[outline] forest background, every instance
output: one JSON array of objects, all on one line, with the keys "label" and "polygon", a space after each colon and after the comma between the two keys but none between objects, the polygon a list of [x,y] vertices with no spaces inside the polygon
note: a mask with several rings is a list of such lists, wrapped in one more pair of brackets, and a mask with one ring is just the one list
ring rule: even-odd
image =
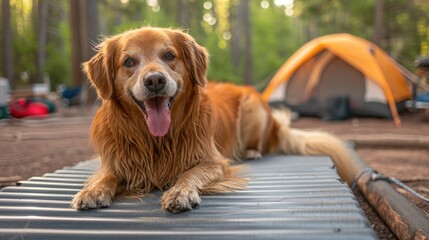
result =
[{"label": "forest background", "polygon": [[414,73],[413,61],[416,57],[429,55],[429,0],[249,0],[57,0],[2,0],[1,13],[1,43],[0,75],[9,79],[12,89],[24,88],[45,81],[49,78],[52,91],[60,84],[71,86],[86,85],[86,80],[80,69],[80,64],[90,58],[94,53],[94,46],[101,41],[102,36],[109,36],[126,30],[148,25],[160,27],[183,28],[196,38],[197,42],[207,48],[210,54],[209,79],[253,85],[260,90],[264,88],[269,80],[278,69],[298,48],[311,39],[327,34],[345,32],[373,41],[404,66]]}]

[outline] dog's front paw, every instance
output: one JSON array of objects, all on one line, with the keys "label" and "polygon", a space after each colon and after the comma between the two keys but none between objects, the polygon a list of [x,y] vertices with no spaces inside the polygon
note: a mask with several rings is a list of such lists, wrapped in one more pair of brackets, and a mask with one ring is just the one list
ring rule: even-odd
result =
[{"label": "dog's front paw", "polygon": [[110,190],[103,188],[85,188],[77,194],[76,194],[71,203],[71,208],[73,208],[79,210],[83,210],[87,209],[107,207],[111,204],[112,200],[112,193]]},{"label": "dog's front paw", "polygon": [[164,193],[161,199],[162,208],[167,210],[172,213],[177,213],[182,212],[193,209],[200,204],[201,200],[199,193],[195,189],[189,188],[184,188],[174,187]]},{"label": "dog's front paw", "polygon": [[262,158],[262,156],[260,152],[256,150],[250,149],[246,151],[245,159],[258,159]]}]

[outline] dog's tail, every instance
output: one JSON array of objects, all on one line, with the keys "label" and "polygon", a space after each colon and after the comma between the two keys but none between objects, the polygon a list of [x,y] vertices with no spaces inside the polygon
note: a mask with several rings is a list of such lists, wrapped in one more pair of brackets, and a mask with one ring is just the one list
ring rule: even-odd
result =
[{"label": "dog's tail", "polygon": [[336,166],[345,165],[353,156],[351,150],[346,146],[344,142],[331,134],[319,131],[310,131],[295,129],[289,127],[290,121],[290,113],[283,111],[274,110],[272,115],[278,126],[278,131],[276,131],[278,142],[278,150],[283,153],[289,154],[308,155],[326,155],[330,156]]}]

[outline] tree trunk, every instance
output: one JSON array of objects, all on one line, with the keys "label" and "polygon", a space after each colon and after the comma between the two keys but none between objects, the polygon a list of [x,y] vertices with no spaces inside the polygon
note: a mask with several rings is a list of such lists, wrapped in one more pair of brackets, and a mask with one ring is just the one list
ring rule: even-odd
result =
[{"label": "tree trunk", "polygon": [[383,8],[384,10],[384,0],[376,0],[375,9],[375,24],[373,38],[373,42],[378,45],[381,46],[381,45],[384,35],[383,23],[384,13]]},{"label": "tree trunk", "polygon": [[2,58],[3,66],[3,73],[4,75],[8,80],[11,88],[14,89],[13,68],[13,64],[12,66],[13,60],[11,39],[10,16],[10,4],[9,0],[2,0],[2,33],[3,39],[2,44],[3,60]]},{"label": "tree trunk", "polygon": [[185,0],[178,0],[176,1],[177,7],[177,20],[180,24],[182,26],[187,28],[188,27],[187,14],[187,8],[188,10],[187,4]]},{"label": "tree trunk", "polygon": [[72,82],[72,86],[81,86],[84,77],[81,71],[81,62],[82,58],[81,53],[82,46],[81,45],[81,37],[82,28],[81,24],[80,1],[78,0],[70,0],[70,7],[71,29],[71,46],[72,52],[71,50],[72,66],[71,70]]},{"label": "tree trunk", "polygon": [[249,11],[250,13],[249,1],[247,0],[242,0],[240,1],[240,5],[239,7],[242,13],[242,21],[244,40],[244,56],[245,60],[244,65],[244,81],[246,85],[253,85],[254,81],[253,80],[253,70],[252,47],[251,24]]},{"label": "tree trunk", "polygon": [[[87,1],[87,0],[81,0],[81,11],[84,15],[82,18],[83,22],[82,35],[81,44],[83,47],[82,58],[83,56],[82,62],[88,61],[92,57],[95,55],[94,47],[93,44],[98,42],[97,38],[99,34],[98,27],[98,16],[97,5],[98,1],[96,0]],[[95,90],[91,88],[87,78],[84,75],[84,80],[82,84],[82,99],[84,104],[88,106],[92,106],[96,102],[97,98],[97,94]]]},{"label": "tree trunk", "polygon": [[89,87],[88,81],[81,70],[81,64],[91,58],[94,54],[93,45],[92,43],[97,43],[98,29],[98,21],[97,1],[95,0],[88,1],[84,0],[70,0],[72,33],[72,76],[73,86],[82,86],[81,99],[81,104],[90,106],[93,105],[97,98],[95,90]]},{"label": "tree trunk", "polygon": [[235,68],[239,67],[240,63],[240,24],[239,19],[241,19],[240,14],[237,7],[232,4],[231,3],[230,12],[230,30],[232,35],[231,40],[231,55],[232,63],[234,67]]},{"label": "tree trunk", "polygon": [[45,63],[46,51],[45,53],[46,48],[47,36],[47,25],[48,5],[48,1],[50,0],[39,0],[38,3],[38,19],[37,23],[38,27],[37,26],[38,34],[38,46],[37,59],[36,78],[36,82],[43,82],[43,79]]}]

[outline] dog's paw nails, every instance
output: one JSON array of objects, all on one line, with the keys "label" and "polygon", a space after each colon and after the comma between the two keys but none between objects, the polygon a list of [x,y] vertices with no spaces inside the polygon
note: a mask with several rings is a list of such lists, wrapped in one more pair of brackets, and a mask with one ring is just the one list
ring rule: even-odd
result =
[{"label": "dog's paw nails", "polygon": [[72,201],[70,207],[77,210],[83,210],[97,208],[101,208],[108,207],[111,203],[111,198],[108,190],[104,190],[100,189],[96,190],[88,189],[84,189],[75,196]]},{"label": "dog's paw nails", "polygon": [[76,199],[76,196],[72,201],[70,205],[71,208],[78,210],[82,209],[82,203],[80,199]]},{"label": "dog's paw nails", "polygon": [[75,196],[73,200],[70,206],[71,206],[71,208],[78,210],[84,210],[94,208],[96,208],[96,202],[89,198],[85,198],[80,196]]},{"label": "dog's paw nails", "polygon": [[192,189],[181,189],[172,187],[173,188],[166,192],[161,198],[162,208],[172,213],[177,213],[187,211],[192,209],[196,207],[200,204],[201,200],[197,191]]},{"label": "dog's paw nails", "polygon": [[110,206],[111,201],[110,200],[108,201],[104,201],[98,200],[97,203],[97,208],[105,208],[109,206]]},{"label": "dog's paw nails", "polygon": [[246,152],[245,159],[260,159],[262,156],[260,152],[256,150],[247,150]]}]

